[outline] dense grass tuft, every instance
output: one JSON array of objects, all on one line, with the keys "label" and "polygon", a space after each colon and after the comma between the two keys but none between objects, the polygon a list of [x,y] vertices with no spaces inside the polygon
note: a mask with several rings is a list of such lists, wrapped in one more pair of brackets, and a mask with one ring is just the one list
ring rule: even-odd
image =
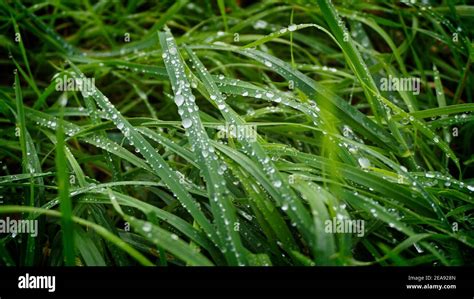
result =
[{"label": "dense grass tuft", "polygon": [[[2,76],[0,83],[0,220],[37,220],[38,234],[0,234],[0,265],[208,265],[474,265],[474,170],[473,138],[474,126],[474,78],[470,63],[473,59],[474,7],[461,1],[442,1],[444,5],[401,3],[397,1],[234,1],[98,1],[1,1],[0,5]],[[404,81],[407,85],[387,87],[387,82]]]}]

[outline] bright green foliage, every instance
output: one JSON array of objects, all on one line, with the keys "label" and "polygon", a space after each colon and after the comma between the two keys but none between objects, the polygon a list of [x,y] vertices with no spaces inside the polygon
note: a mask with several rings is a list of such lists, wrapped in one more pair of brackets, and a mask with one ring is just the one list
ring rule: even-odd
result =
[{"label": "bright green foliage", "polygon": [[[401,3],[397,1],[238,1],[234,0],[204,1],[34,1],[7,0],[0,3],[2,70],[0,88],[0,220],[8,218],[38,220],[38,234],[0,234],[0,265],[120,265],[259,266],[376,265],[474,265],[474,142],[474,77],[470,67],[474,56],[472,7],[461,1],[443,1],[444,5]],[[396,80],[408,79],[413,85],[390,85]]]}]

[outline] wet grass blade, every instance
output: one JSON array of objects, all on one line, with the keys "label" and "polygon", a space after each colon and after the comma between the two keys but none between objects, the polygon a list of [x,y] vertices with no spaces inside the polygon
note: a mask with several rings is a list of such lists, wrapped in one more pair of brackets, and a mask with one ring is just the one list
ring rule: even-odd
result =
[{"label": "wet grass blade", "polygon": [[69,196],[69,174],[67,163],[65,149],[66,147],[64,131],[60,120],[56,136],[57,140],[56,147],[56,163],[58,188],[61,216],[62,237],[65,262],[65,266],[73,266],[75,262],[74,230],[72,218],[73,217],[72,210],[72,202]]},{"label": "wet grass blade", "polygon": [[182,119],[182,124],[187,133],[193,151],[201,168],[202,174],[206,181],[212,212],[221,237],[221,245],[230,264],[245,264],[247,253],[241,242],[240,237],[238,232],[234,230],[234,224],[237,221],[234,207],[232,203],[232,198],[229,194],[224,182],[220,179],[218,172],[221,162],[214,151],[214,147],[210,142],[209,138],[203,127],[194,102],[195,98],[190,89],[189,84],[177,46],[169,30],[159,33],[160,44],[163,50],[164,61],[175,97],[175,101]]}]

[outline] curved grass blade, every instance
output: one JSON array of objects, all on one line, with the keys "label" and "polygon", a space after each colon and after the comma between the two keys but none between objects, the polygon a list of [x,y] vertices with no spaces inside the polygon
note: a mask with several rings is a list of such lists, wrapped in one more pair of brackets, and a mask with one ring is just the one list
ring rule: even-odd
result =
[{"label": "curved grass blade", "polygon": [[211,202],[211,209],[219,231],[222,245],[229,263],[242,265],[246,263],[246,251],[241,242],[239,234],[234,229],[234,224],[237,220],[234,207],[232,203],[232,199],[223,181],[218,174],[219,163],[217,155],[214,152],[214,148],[209,139],[203,127],[194,102],[195,98],[191,92],[181,58],[180,58],[177,46],[169,30],[163,32],[159,32],[160,43],[163,50],[163,55],[171,85],[175,94],[175,102],[178,107],[182,120],[182,124],[186,131],[193,151],[201,168],[201,172],[207,183],[207,188]]}]

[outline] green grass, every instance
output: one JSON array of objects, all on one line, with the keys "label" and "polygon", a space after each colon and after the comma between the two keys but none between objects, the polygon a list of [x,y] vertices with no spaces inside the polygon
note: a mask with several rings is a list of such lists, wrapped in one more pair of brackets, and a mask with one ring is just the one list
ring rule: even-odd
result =
[{"label": "green grass", "polygon": [[[473,73],[470,66],[474,57],[472,7],[463,1],[444,1],[440,4],[404,4],[397,1],[236,1],[159,1],[100,2],[86,1],[36,2],[11,0],[0,3],[0,44],[2,76],[0,86],[0,220],[8,218],[38,220],[38,237],[27,234],[0,234],[0,265],[94,266],[167,265],[211,266],[424,265],[472,265],[474,252]],[[379,83],[388,78],[417,78],[421,82],[419,95],[411,90],[387,90]],[[57,90],[57,77],[80,81],[87,77],[96,80],[92,90]],[[364,232],[328,232],[328,221],[363,221]],[[221,128],[238,128],[235,135]]]}]

